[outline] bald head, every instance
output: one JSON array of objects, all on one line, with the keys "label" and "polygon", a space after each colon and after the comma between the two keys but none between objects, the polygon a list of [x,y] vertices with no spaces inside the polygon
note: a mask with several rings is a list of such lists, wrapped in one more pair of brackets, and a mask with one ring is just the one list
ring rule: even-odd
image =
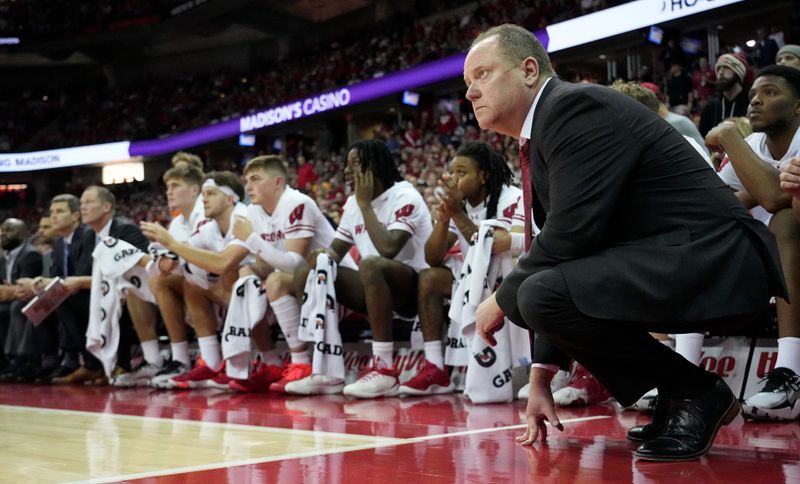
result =
[{"label": "bald head", "polygon": [[13,250],[23,243],[28,234],[28,228],[22,220],[14,218],[8,218],[0,226],[0,240],[5,251]]}]

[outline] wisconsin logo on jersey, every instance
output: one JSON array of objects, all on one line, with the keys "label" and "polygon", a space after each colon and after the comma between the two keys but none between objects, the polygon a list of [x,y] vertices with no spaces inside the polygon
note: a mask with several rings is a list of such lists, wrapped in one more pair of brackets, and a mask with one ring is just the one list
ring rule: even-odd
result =
[{"label": "wisconsin logo on jersey", "polygon": [[408,217],[413,213],[414,209],[414,205],[412,204],[407,204],[401,208],[396,211],[395,212],[395,216],[399,221],[399,219]]},{"label": "wisconsin logo on jersey", "polygon": [[289,221],[290,225],[295,223],[297,221],[302,219],[304,214],[305,204],[300,204],[302,205],[299,205],[293,210],[289,216]]},{"label": "wisconsin logo on jersey", "polygon": [[511,219],[516,211],[518,206],[519,200],[518,201],[511,205],[510,205],[503,210],[503,217],[509,219]]}]

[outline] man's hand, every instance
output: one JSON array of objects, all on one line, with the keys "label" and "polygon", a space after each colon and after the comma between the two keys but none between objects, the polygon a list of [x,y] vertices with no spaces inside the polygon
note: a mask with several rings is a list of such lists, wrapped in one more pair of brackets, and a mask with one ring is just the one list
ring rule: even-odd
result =
[{"label": "man's hand", "polygon": [[505,315],[497,303],[495,297],[494,293],[479,305],[475,313],[477,330],[479,335],[493,347],[497,344],[493,334],[502,328],[503,324],[503,319]]},{"label": "man's hand", "polygon": [[492,254],[504,252],[511,249],[511,234],[507,231],[503,229],[499,228],[494,228],[493,235]]},{"label": "man's hand", "polygon": [[735,124],[731,121],[724,121],[708,132],[705,138],[705,144],[713,151],[724,151],[727,144],[736,139],[743,139]]},{"label": "man's hand", "polygon": [[54,278],[36,277],[33,281],[33,287],[36,292],[43,291],[51,282]]},{"label": "man's hand", "polygon": [[161,245],[166,248],[168,248],[174,243],[174,239],[167,229],[157,223],[142,221],[140,223],[140,227],[143,233],[148,239]]},{"label": "man's hand", "polygon": [[366,204],[370,204],[374,195],[374,176],[371,170],[369,170],[362,172],[360,168],[356,168],[353,172],[354,182],[354,193],[359,207],[363,206]]},{"label": "man's hand", "polygon": [[250,222],[248,218],[238,215],[234,223],[233,233],[236,238],[242,241],[246,241],[249,236],[253,233],[252,223]]},{"label": "man's hand", "polygon": [[439,184],[444,190],[441,206],[448,217],[452,217],[463,209],[463,196],[459,189],[456,181],[450,174],[444,173],[440,179]]},{"label": "man's hand", "polygon": [[[538,440],[545,442],[547,435],[547,431],[546,422],[550,422],[551,425],[561,431],[563,431],[563,427],[559,420],[555,410],[555,406],[552,394],[549,387],[549,383],[545,380],[537,381],[536,377],[532,373],[530,389],[526,411],[527,428],[523,434],[517,437],[516,441],[523,445],[531,445]],[[550,371],[533,367],[532,372],[542,371],[543,372],[549,372]]]},{"label": "man's hand", "polygon": [[16,298],[24,302],[26,302],[33,298],[35,294],[34,279],[30,278],[21,278],[16,280],[16,289],[15,294]]},{"label": "man's hand", "polygon": [[178,260],[174,259],[170,257],[160,257],[158,260],[158,267],[161,272],[165,274],[171,273],[178,265]]},{"label": "man's hand", "polygon": [[329,248],[319,248],[311,251],[307,257],[307,262],[312,269],[313,270],[316,266],[316,260],[319,255],[325,252],[332,260],[336,260],[337,255]]},{"label": "man's hand", "polygon": [[800,199],[800,158],[794,157],[789,160],[789,162],[782,167],[782,172],[780,175],[780,186],[782,190],[790,194],[796,199]]},{"label": "man's hand", "polygon": [[81,289],[80,281],[73,277],[67,277],[64,281],[63,285],[71,296],[75,294]]}]

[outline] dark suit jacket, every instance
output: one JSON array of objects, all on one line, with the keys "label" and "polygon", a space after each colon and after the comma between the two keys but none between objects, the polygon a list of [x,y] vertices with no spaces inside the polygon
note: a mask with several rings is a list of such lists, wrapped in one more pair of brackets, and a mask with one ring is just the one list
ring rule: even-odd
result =
[{"label": "dark suit jacket", "polygon": [[676,332],[686,332],[696,322],[760,312],[767,303],[769,295],[787,296],[774,237],[761,222],[755,221],[699,155],[667,122],[633,99],[604,86],[574,85],[553,78],[545,88],[534,113],[530,153],[535,219],[542,230],[514,270],[505,279],[495,295],[500,306],[514,322],[523,323],[517,308],[517,289],[529,275],[557,266],[562,270],[575,306],[584,314],[601,319],[675,325]]},{"label": "dark suit jacket", "polygon": [[10,283],[15,283],[17,279],[24,278],[34,278],[42,275],[43,264],[42,260],[42,256],[31,243],[27,241],[23,243],[22,248],[14,261],[11,271],[11,280],[5,282]]},{"label": "dark suit jacket", "polygon": [[[88,245],[85,237],[86,233],[93,233],[91,229],[86,225],[80,224],[76,229],[73,235],[68,261],[69,276],[91,276],[92,260],[93,238],[91,242],[92,245]],[[59,238],[55,243],[52,252],[51,277],[66,277],[63,270],[64,238]]]},{"label": "dark suit jacket", "polygon": [[[109,230],[109,236],[126,241],[146,253],[149,241],[143,234],[140,228],[129,218],[122,216],[115,216],[112,220]],[[93,251],[95,245],[96,235],[91,229],[85,235],[85,242],[87,246],[91,246]]]}]

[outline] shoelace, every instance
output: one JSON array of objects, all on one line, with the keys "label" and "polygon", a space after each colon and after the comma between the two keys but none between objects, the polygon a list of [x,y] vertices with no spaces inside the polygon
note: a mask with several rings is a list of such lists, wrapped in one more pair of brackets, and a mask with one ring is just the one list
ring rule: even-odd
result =
[{"label": "shoelace", "polygon": [[782,390],[787,394],[791,391],[800,391],[800,378],[796,375],[791,375],[788,371],[784,371],[781,369],[776,369],[760,380],[760,383],[767,381],[762,392],[774,392]]}]

